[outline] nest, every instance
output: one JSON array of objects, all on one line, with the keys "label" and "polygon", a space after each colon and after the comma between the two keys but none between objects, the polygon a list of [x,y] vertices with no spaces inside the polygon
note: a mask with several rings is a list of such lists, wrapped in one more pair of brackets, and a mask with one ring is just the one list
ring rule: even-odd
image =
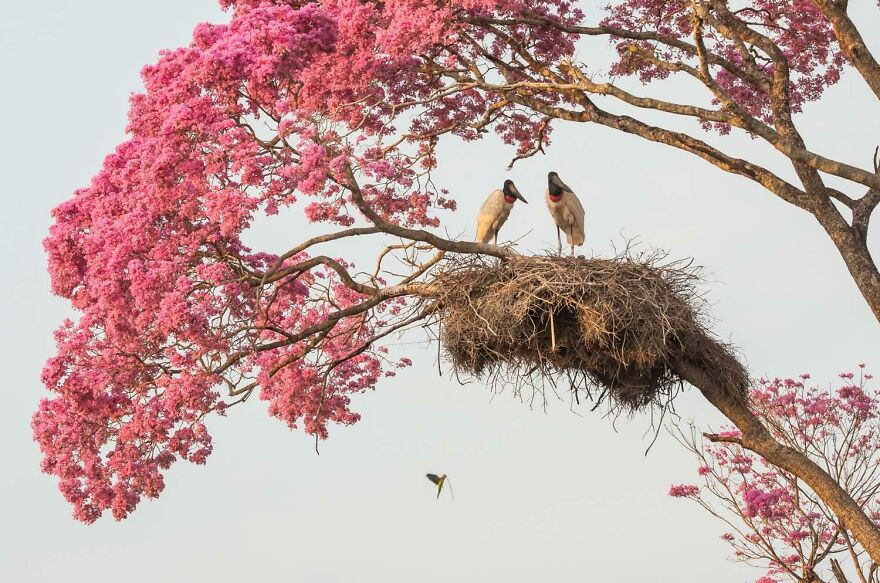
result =
[{"label": "nest", "polygon": [[598,403],[610,396],[612,404],[631,412],[651,405],[668,405],[682,382],[675,369],[684,361],[707,372],[732,395],[743,400],[749,377],[730,346],[718,341],[708,329],[704,300],[699,291],[699,270],[684,262],[667,262],[664,255],[632,256],[627,254],[611,259],[540,256],[518,256],[501,262],[472,256],[449,264],[435,279],[437,290],[433,307],[440,322],[440,341],[456,372],[522,386],[552,379],[555,387],[560,376],[569,379],[576,398],[581,388]]}]

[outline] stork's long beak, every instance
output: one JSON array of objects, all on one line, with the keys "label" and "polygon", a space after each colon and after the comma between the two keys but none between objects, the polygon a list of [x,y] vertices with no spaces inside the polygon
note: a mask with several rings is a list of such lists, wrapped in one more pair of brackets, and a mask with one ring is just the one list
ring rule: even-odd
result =
[{"label": "stork's long beak", "polygon": [[516,198],[527,204],[528,204],[527,200],[525,199],[516,187],[514,187],[510,190],[512,190]]},{"label": "stork's long beak", "polygon": [[568,192],[573,193],[573,190],[569,187],[563,182],[561,180],[558,176],[552,176],[551,181],[555,183],[555,185],[559,187]]}]

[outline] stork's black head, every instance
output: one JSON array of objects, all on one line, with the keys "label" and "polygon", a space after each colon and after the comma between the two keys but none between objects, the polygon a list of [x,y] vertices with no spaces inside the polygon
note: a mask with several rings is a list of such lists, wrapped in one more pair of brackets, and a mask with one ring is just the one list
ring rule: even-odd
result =
[{"label": "stork's black head", "polygon": [[550,172],[548,175],[548,189],[551,196],[560,197],[564,192],[573,193],[572,189],[563,182],[561,180],[556,172]]},{"label": "stork's black head", "polygon": [[514,184],[513,181],[508,179],[509,180],[505,180],[502,191],[506,199],[510,202],[514,202],[513,198],[514,199],[518,199],[522,201],[527,204],[527,200],[523,197]]}]

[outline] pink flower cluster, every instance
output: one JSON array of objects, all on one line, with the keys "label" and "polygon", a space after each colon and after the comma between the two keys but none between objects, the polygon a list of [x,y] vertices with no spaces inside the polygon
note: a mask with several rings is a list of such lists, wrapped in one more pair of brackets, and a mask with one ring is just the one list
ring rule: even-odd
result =
[{"label": "pink flower cluster", "polygon": [[[746,486],[741,489],[741,496],[744,503],[744,516],[748,518],[754,518],[758,517],[769,520],[783,516],[790,512],[791,497],[786,489],[782,487],[776,487],[765,491],[758,486]],[[784,538],[789,539],[790,533],[786,533]]]},{"label": "pink flower cluster", "polygon": [[687,484],[683,484],[679,485],[672,485],[669,490],[668,495],[674,497],[689,497],[698,495],[700,490],[698,486]]}]

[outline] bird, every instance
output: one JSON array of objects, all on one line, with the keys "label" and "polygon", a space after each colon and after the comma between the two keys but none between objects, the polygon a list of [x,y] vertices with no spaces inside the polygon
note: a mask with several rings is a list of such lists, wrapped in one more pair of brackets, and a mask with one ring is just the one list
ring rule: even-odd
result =
[{"label": "bird", "polygon": [[[437,498],[438,500],[444,485],[447,481],[447,475],[445,474],[439,476],[431,473],[427,473],[426,476],[428,479],[438,487],[437,494]],[[451,481],[450,484],[450,493],[452,493],[451,488]]]},{"label": "bird", "polygon": [[585,212],[578,198],[569,186],[563,183],[556,172],[548,172],[548,188],[546,192],[546,202],[552,217],[557,226],[558,248],[558,254],[562,254],[561,231],[565,232],[573,256],[575,246],[580,246],[584,244],[585,238],[584,226]]},{"label": "bird", "polygon": [[476,242],[487,243],[491,241],[496,245],[499,230],[507,220],[514,203],[518,199],[527,204],[526,200],[518,190],[511,179],[504,182],[502,189],[493,191],[487,198],[481,207],[477,219],[477,231]]}]

